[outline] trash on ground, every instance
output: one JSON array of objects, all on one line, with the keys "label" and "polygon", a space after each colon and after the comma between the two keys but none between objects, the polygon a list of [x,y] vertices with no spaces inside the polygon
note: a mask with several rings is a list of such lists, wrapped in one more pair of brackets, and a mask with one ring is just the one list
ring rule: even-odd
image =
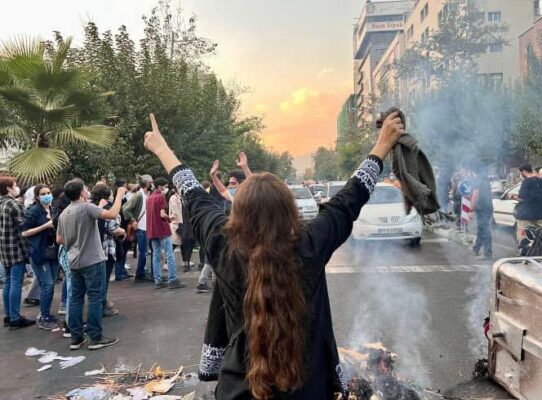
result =
[{"label": "trash on ground", "polygon": [[132,400],[147,400],[149,397],[147,391],[143,388],[145,387],[136,387],[132,388],[128,388],[127,391],[132,397]]},{"label": "trash on ground", "polygon": [[64,396],[69,400],[109,400],[114,392],[106,386],[102,385],[95,386],[84,388],[78,388],[69,392]]},{"label": "trash on ground", "polygon": [[[175,382],[182,372],[183,368],[182,365],[176,374],[170,378],[166,379],[163,379],[159,381],[153,381],[147,384],[144,388],[151,394],[156,393],[160,394],[164,394],[168,392],[173,386]],[[155,376],[158,377],[164,376],[162,371],[158,365],[155,371]],[[160,375],[156,374],[156,370],[159,370]]]},{"label": "trash on ground", "polygon": [[102,367],[101,369],[97,369],[85,372],[84,376],[91,376],[98,375],[105,372],[105,369]]},{"label": "trash on ground", "polygon": [[52,368],[52,365],[50,364],[46,365],[45,365],[38,369],[37,368],[37,372],[42,372]]},{"label": "trash on ground", "polygon": [[40,356],[46,353],[46,350],[40,350],[36,348],[32,347],[31,347],[27,349],[25,353],[25,356],[32,357]]},{"label": "trash on ground", "polygon": [[85,356],[80,356],[76,357],[63,357],[64,361],[61,361],[60,364],[61,369],[65,369],[73,366],[85,360]]},{"label": "trash on ground", "polygon": [[40,362],[46,364],[51,363],[58,355],[59,354],[53,351],[49,351],[45,353],[37,360]]}]

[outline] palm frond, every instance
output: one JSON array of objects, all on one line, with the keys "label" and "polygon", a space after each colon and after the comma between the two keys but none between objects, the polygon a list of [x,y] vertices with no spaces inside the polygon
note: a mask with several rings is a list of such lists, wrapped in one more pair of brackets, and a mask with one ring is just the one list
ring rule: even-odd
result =
[{"label": "palm frond", "polygon": [[89,125],[91,126],[73,127],[67,127],[53,135],[55,140],[60,146],[77,142],[81,142],[90,144],[101,147],[109,147],[113,145],[116,139],[117,133],[115,128],[103,125]]},{"label": "palm frond", "polygon": [[72,38],[68,36],[63,42],[59,43],[53,57],[52,64],[55,71],[61,70],[67,58],[72,42]]},{"label": "palm frond", "polygon": [[39,61],[43,59],[44,46],[42,40],[38,38],[25,36],[20,36],[14,39],[5,41],[0,45],[0,58],[4,59],[19,58],[23,58],[35,61]]},{"label": "palm frond", "polygon": [[19,154],[9,161],[8,166],[9,170],[16,176],[35,183],[41,181],[46,181],[58,174],[69,161],[68,157],[64,151],[57,149],[35,147]]},{"label": "palm frond", "polygon": [[13,123],[5,125],[0,124],[0,138],[6,141],[13,142],[21,142],[27,140],[27,134],[24,128],[17,124]]}]

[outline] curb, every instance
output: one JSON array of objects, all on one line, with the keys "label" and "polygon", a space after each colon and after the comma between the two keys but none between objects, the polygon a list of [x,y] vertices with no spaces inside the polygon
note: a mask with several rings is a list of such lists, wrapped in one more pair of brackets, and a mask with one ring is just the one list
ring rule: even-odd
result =
[{"label": "curb", "polygon": [[424,227],[425,232],[430,232],[438,236],[448,239],[453,242],[463,247],[471,249],[475,242],[476,237],[471,234],[458,231],[454,228],[446,229],[439,228],[437,227],[428,226]]}]

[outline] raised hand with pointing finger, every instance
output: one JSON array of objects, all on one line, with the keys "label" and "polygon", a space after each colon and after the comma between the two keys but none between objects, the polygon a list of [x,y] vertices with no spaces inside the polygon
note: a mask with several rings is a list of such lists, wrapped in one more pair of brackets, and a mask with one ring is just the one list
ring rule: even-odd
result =
[{"label": "raised hand with pointing finger", "polygon": [[169,172],[181,163],[169,147],[165,139],[161,134],[155,117],[153,113],[150,114],[151,126],[152,130],[145,133],[144,147],[158,157],[166,170]]}]

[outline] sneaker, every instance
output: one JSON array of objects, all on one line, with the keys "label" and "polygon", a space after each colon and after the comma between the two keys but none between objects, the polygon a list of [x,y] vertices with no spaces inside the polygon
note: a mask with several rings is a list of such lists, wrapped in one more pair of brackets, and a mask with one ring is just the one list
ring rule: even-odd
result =
[{"label": "sneaker", "polygon": [[101,339],[96,341],[95,340],[91,340],[88,346],[89,351],[90,350],[95,350],[114,345],[115,344],[119,342],[119,338],[108,337],[103,335]]},{"label": "sneaker", "polygon": [[162,276],[161,279],[161,281],[167,283],[168,281],[168,277],[166,276]]},{"label": "sneaker", "polygon": [[198,270],[200,273],[203,269],[204,267],[204,264],[203,263],[199,263],[198,266]]},{"label": "sneaker", "polygon": [[87,337],[77,338],[72,337],[71,339],[70,350],[79,350],[87,340]]},{"label": "sneaker", "polygon": [[119,310],[111,307],[105,307],[103,311],[102,317],[111,317],[116,315],[119,314]]},{"label": "sneaker", "polygon": [[64,320],[62,330],[64,339],[65,338],[71,338],[71,332],[66,322]]},{"label": "sneaker", "polygon": [[131,267],[129,263],[125,263],[124,268],[125,266],[126,271],[127,270],[131,269]]},{"label": "sneaker", "polygon": [[33,299],[28,298],[24,299],[24,304],[26,307],[30,307],[37,306],[40,304],[40,300],[38,299]]},{"label": "sneaker", "polygon": [[112,308],[114,307],[114,303],[108,300],[106,300],[106,307],[108,308]]},{"label": "sneaker", "polygon": [[14,330],[31,326],[36,324],[36,321],[28,319],[21,315],[18,320],[10,322],[10,330]]},{"label": "sneaker", "polygon": [[191,268],[190,270],[190,264],[186,263],[184,263],[183,272],[186,273],[190,272]]},{"label": "sneaker", "polygon": [[173,289],[182,288],[186,287],[186,285],[182,283],[177,279],[175,279],[175,280],[169,283],[168,286],[169,289]]},{"label": "sneaker", "polygon": [[58,320],[50,315],[50,317],[43,318],[45,317],[39,317],[38,320],[38,327],[41,329],[45,330],[50,331],[58,327]]},{"label": "sneaker", "polygon": [[137,276],[134,278],[134,282],[137,283],[144,283],[153,282],[154,280],[153,278],[148,276],[138,277]]},{"label": "sneaker", "polygon": [[10,325],[10,317],[4,317],[3,322],[3,326],[5,327],[9,327]]},{"label": "sneaker", "polygon": [[168,286],[167,283],[166,283],[162,281],[158,282],[160,283],[155,283],[155,289],[159,289],[166,288]]},{"label": "sneaker", "polygon": [[57,313],[60,315],[66,315],[66,310],[65,306],[60,305]]},{"label": "sneaker", "polygon": [[210,291],[210,290],[209,286],[205,283],[203,284],[198,284],[198,286],[196,288],[196,292],[199,293],[205,293]]}]

